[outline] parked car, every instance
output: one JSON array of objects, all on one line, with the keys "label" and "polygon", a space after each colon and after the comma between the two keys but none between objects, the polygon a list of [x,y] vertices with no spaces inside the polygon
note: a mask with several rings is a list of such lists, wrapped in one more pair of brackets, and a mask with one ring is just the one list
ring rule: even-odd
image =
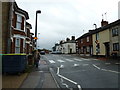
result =
[{"label": "parked car", "polygon": [[40,51],[41,56],[42,55],[45,55],[45,51]]}]

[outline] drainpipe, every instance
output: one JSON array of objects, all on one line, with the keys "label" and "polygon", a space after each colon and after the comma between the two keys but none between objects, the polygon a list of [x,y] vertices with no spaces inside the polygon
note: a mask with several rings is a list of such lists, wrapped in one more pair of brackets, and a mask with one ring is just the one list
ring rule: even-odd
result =
[{"label": "drainpipe", "polygon": [[12,35],[12,24],[13,12],[13,7],[14,1],[10,2],[10,7],[9,14],[8,23],[9,21],[8,26],[9,24],[8,29],[8,34],[7,47],[7,53],[10,53],[11,47],[11,43],[12,39],[11,41]]}]

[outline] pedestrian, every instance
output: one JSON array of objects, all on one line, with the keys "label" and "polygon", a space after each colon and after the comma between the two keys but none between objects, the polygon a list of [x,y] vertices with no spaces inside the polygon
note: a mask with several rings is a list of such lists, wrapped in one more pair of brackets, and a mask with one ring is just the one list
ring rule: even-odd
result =
[{"label": "pedestrian", "polygon": [[36,63],[34,63],[36,67],[37,69],[38,67],[40,58],[40,54],[37,49],[36,51],[35,49],[34,56],[34,62]]}]

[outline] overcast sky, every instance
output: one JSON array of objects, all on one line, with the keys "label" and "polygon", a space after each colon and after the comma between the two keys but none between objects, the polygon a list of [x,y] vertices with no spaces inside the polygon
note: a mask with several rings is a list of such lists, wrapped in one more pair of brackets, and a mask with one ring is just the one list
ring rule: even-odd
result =
[{"label": "overcast sky", "polygon": [[[98,28],[99,26],[100,28],[102,18],[102,14],[104,15],[104,19],[109,21],[109,23],[116,21],[118,18],[118,1],[120,1],[120,0],[16,0],[17,3],[20,8],[28,12],[30,18],[28,21],[31,25],[32,23],[32,28],[31,32],[34,32],[35,28],[35,16],[36,10],[41,10],[41,14],[38,14],[38,33],[40,33],[38,37],[39,38],[38,40],[39,48],[44,48],[51,49],[57,41],[64,40],[68,37],[69,38],[74,35],[77,38],[81,36],[83,34],[94,28],[93,24],[96,23]],[[105,15],[106,11],[108,13]]]}]

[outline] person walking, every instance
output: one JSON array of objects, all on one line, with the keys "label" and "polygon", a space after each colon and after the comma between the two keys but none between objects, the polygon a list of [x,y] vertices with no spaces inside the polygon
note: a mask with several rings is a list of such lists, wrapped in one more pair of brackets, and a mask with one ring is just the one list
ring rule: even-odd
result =
[{"label": "person walking", "polygon": [[34,56],[34,62],[36,63],[34,63],[36,67],[37,69],[38,67],[40,58],[40,54],[37,49],[36,51],[35,49]]}]

